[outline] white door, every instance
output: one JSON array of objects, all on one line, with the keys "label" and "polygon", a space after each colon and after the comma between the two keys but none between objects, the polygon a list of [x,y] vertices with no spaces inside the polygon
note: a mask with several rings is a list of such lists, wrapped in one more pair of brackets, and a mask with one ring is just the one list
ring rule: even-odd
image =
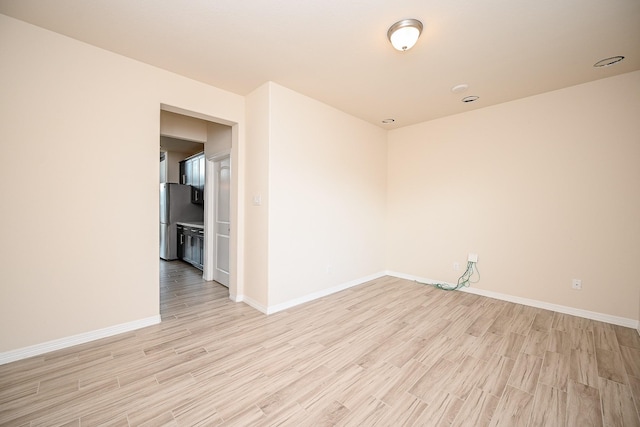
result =
[{"label": "white door", "polygon": [[231,176],[230,165],[230,156],[214,162],[214,226],[214,240],[215,250],[213,278],[216,281],[228,287],[229,285],[229,267],[230,201],[230,180]]}]

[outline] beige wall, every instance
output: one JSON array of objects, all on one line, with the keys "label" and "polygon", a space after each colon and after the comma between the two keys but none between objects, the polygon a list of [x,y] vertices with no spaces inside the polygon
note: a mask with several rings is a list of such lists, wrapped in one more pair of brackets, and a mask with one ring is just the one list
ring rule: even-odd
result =
[{"label": "beige wall", "polygon": [[[452,262],[465,263],[468,251],[478,253],[482,280],[475,286],[481,289],[637,320],[640,288],[635,272],[640,253],[640,71],[627,74],[408,127],[389,132],[389,196],[387,232],[388,238],[387,264],[390,270],[426,278],[454,282],[460,273],[453,271]],[[582,279],[582,291],[570,289],[572,278]]]},{"label": "beige wall", "polygon": [[2,57],[0,111],[0,157],[5,161],[0,169],[1,221],[5,226],[0,247],[0,352],[11,350],[157,316],[159,304],[158,247],[158,145],[161,104],[172,105],[208,116],[244,124],[244,98],[149,66],[0,15],[0,50]]},{"label": "beige wall", "polygon": [[[269,113],[270,91],[271,84],[267,83],[259,87],[246,97],[246,121],[247,125],[246,140],[245,195],[243,202],[245,206],[246,229],[244,261],[246,266],[243,296],[249,302],[266,310],[268,303],[268,285],[269,255],[268,251],[269,233],[269,161],[270,117]],[[260,197],[260,204],[253,204],[254,197]]]},{"label": "beige wall", "polygon": [[210,157],[223,152],[230,151],[232,147],[232,127],[222,124],[210,122],[206,124],[207,128],[207,141],[205,145],[205,156]]},{"label": "beige wall", "polygon": [[207,122],[199,119],[167,111],[161,111],[160,124],[160,134],[164,136],[180,139],[205,143],[208,138],[208,126]]},{"label": "beige wall", "polygon": [[270,104],[269,190],[269,305],[274,306],[377,273],[384,271],[384,229],[386,194],[386,131],[278,85],[271,83]]},{"label": "beige wall", "polygon": [[167,178],[166,182],[173,183],[180,183],[180,171],[179,162],[183,160],[188,156],[184,153],[170,152],[166,152],[167,174]]},{"label": "beige wall", "polygon": [[[246,270],[245,291],[246,300],[264,310],[274,310],[281,304],[288,304],[316,293],[321,293],[384,270],[384,223],[386,195],[386,131],[273,83],[266,83],[247,97],[246,220],[246,264],[252,266]],[[254,204],[254,197],[260,197],[261,205]]]}]

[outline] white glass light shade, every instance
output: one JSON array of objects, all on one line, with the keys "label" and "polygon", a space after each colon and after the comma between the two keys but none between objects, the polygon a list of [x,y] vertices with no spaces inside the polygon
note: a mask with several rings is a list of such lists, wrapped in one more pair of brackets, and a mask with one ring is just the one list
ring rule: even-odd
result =
[{"label": "white glass light shade", "polygon": [[394,23],[388,30],[388,37],[394,48],[400,51],[406,51],[415,45],[420,35],[423,28],[422,24],[420,21],[413,19],[407,19]]}]

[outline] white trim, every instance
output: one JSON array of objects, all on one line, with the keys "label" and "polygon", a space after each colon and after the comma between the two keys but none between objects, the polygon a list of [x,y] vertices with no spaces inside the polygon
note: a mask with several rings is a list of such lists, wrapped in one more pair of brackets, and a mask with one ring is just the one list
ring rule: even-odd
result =
[{"label": "white trim", "polygon": [[213,266],[209,255],[213,249],[211,249],[213,238],[213,222],[210,217],[214,211],[213,186],[213,163],[209,158],[205,158],[205,185],[204,192],[205,194],[203,220],[204,218],[204,233],[205,233],[203,249],[203,280],[208,281],[214,280],[213,275]]},{"label": "white trim", "polygon": [[[206,157],[205,166],[205,197],[204,212],[205,230],[203,272],[203,279],[206,281],[213,281],[218,279],[215,274],[215,265],[214,260],[216,256],[215,241],[215,204],[217,201],[216,184],[217,170],[216,162],[228,158],[230,159],[230,167],[232,164],[231,149],[226,149],[218,153],[215,153]],[[229,280],[229,284],[224,286],[231,287],[231,280]]]},{"label": "white trim", "polygon": [[[459,290],[464,292],[496,299],[515,303],[533,307],[540,308],[603,322],[636,329],[640,328],[640,322],[636,320],[571,307],[505,294],[476,288],[470,287],[464,287]],[[416,281],[429,284],[442,283],[447,283],[391,271],[387,271],[388,275],[404,279]],[[455,286],[454,283],[449,285]]]},{"label": "white trim", "polygon": [[[220,203],[220,173],[226,166],[221,164],[228,159],[229,181],[231,177],[232,157],[231,159],[230,149],[223,151],[229,154],[219,154],[215,157],[211,157],[213,169],[212,170],[213,186],[212,209],[211,214],[212,226],[208,235],[209,241],[208,263],[210,267],[212,279],[220,283],[229,288],[230,284],[231,250],[231,217],[229,217],[227,234],[221,233],[218,225],[226,223],[223,221],[218,221],[218,206]],[[218,262],[219,238],[226,239],[226,247],[229,264],[226,271],[218,266]],[[229,198],[227,205],[230,215],[231,209],[231,201]]]},{"label": "white trim", "polygon": [[241,296],[239,297],[238,298],[238,302],[243,302],[264,314],[269,314],[268,312],[268,308],[247,296]]},{"label": "white trim", "polygon": [[157,315],[151,317],[121,324],[68,337],[67,337],[6,352],[0,354],[0,365],[24,359],[57,350],[66,348],[130,331],[161,323],[161,317]]},{"label": "white trim", "polygon": [[330,295],[367,282],[373,280],[378,279],[387,275],[386,272],[382,271],[368,276],[350,281],[331,288],[325,289],[282,303],[273,306],[269,306],[267,309],[266,314],[272,314],[308,302]]},{"label": "white trim", "polygon": [[236,302],[243,302],[261,312],[267,315],[273,314],[301,304],[315,300],[347,289],[388,275],[387,272],[383,271],[361,278],[350,281],[331,288],[326,289],[297,298],[272,306],[265,306],[246,296],[242,295],[238,295],[234,297],[229,297]]}]

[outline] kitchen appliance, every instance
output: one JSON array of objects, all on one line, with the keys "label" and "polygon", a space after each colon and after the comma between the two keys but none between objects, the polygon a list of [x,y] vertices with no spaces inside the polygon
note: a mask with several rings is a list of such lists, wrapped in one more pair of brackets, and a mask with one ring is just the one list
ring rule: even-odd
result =
[{"label": "kitchen appliance", "polygon": [[177,231],[176,226],[178,222],[203,222],[204,211],[202,205],[195,204],[191,203],[191,186],[172,183],[160,183],[160,258],[167,260],[173,260],[177,259]]}]

